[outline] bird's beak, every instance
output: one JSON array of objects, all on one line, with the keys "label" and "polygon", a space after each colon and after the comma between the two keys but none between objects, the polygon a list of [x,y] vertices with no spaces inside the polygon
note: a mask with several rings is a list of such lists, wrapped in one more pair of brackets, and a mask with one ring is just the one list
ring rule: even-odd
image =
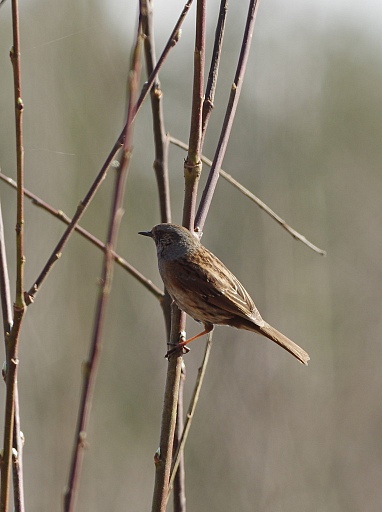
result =
[{"label": "bird's beak", "polygon": [[152,232],[150,231],[140,231],[142,232],[138,232],[138,234],[145,236],[151,237],[152,239]]}]

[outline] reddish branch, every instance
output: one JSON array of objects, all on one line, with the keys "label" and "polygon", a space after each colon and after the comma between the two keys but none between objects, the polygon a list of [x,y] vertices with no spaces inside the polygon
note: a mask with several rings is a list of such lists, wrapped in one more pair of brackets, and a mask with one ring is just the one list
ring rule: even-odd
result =
[{"label": "reddish branch", "polygon": [[195,227],[201,232],[203,228],[214,193],[219,176],[219,171],[222,165],[238,103],[244,78],[248,58],[259,0],[250,0],[245,29],[239,58],[235,76],[232,86],[220,137],[218,143],[213,162],[197,213],[195,223]]},{"label": "reddish branch", "polygon": [[86,438],[96,377],[99,363],[105,314],[107,305],[111,290],[113,273],[113,258],[112,253],[116,244],[121,220],[123,213],[123,201],[128,170],[132,152],[133,120],[135,116],[136,98],[140,73],[140,37],[138,33],[133,58],[132,67],[129,78],[130,92],[129,103],[121,163],[116,177],[112,207],[102,272],[100,291],[97,304],[93,334],[88,361],[84,364],[82,392],[77,424],[75,439],[68,483],[64,496],[64,512],[73,512],[76,500],[83,459]]},{"label": "reddish branch", "polygon": [[[14,96],[16,139],[17,183],[16,256],[16,293],[13,311],[13,321],[11,329],[6,331],[5,336],[6,368],[6,390],[4,426],[3,457],[1,475],[0,512],[6,512],[8,508],[12,451],[13,446],[21,447],[19,424],[15,419],[16,412],[18,417],[18,403],[17,380],[19,335],[26,307],[23,294],[24,284],[24,266],[25,262],[24,249],[24,198],[23,193],[24,175],[23,124],[23,111],[24,107],[21,95],[20,39],[19,30],[19,21],[18,0],[12,0],[13,44],[10,55],[13,68],[14,86]],[[15,505],[23,510],[23,491],[17,486],[22,485],[22,476],[19,472],[20,479],[14,479],[15,489]],[[10,323],[9,318],[3,323]],[[9,309],[9,305],[4,308]]]}]

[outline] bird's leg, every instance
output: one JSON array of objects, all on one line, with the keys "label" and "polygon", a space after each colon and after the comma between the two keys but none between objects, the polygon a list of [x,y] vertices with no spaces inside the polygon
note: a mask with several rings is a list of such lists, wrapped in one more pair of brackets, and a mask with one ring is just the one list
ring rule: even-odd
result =
[{"label": "bird's leg", "polygon": [[[180,331],[179,336],[179,340],[176,342],[175,343],[171,342],[167,342],[167,346],[178,347],[180,343],[186,339],[186,331]],[[188,349],[187,347],[185,350],[185,353],[190,351],[189,347]]]},{"label": "bird's leg", "polygon": [[180,342],[177,346],[177,347],[181,347],[183,348],[192,341],[212,331],[213,327],[214,327],[213,324],[204,324],[205,329],[203,331],[196,335],[184,341]]},{"label": "bird's leg", "polygon": [[207,324],[204,324],[205,329],[203,331],[196,335],[190,338],[176,344],[176,346],[168,351],[165,356],[168,359],[173,354],[179,350],[183,350],[183,348],[186,352],[185,353],[189,351],[188,347],[184,347],[188,344],[198,338],[206,334],[207,334],[213,330],[213,324],[205,323]]}]

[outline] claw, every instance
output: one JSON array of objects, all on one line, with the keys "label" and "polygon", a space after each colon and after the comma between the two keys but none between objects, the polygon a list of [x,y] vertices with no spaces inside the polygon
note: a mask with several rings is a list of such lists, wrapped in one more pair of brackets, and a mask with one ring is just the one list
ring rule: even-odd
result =
[{"label": "claw", "polygon": [[168,350],[165,356],[166,359],[170,360],[171,356],[173,355],[177,352],[181,351],[182,355],[187,354],[190,350],[188,347],[182,346],[179,344],[174,344],[172,343],[168,345],[175,345],[173,349]]}]

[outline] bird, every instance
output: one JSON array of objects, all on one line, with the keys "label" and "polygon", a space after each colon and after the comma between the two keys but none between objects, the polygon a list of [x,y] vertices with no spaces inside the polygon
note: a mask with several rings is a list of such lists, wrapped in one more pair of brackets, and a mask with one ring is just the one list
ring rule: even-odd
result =
[{"label": "bird", "polygon": [[276,329],[263,320],[251,297],[244,287],[231,271],[211,252],[203,246],[197,235],[180,225],[169,223],[162,223],[155,226],[149,231],[140,231],[139,234],[153,239],[156,245],[159,271],[165,287],[173,301],[183,311],[191,317],[204,325],[204,330],[198,334],[177,344],[175,348],[167,352],[166,358],[179,349],[187,350],[186,345],[200,337],[212,331],[215,325],[226,325],[240,329],[253,331],[275,342],[306,366],[311,358],[304,350]]}]

